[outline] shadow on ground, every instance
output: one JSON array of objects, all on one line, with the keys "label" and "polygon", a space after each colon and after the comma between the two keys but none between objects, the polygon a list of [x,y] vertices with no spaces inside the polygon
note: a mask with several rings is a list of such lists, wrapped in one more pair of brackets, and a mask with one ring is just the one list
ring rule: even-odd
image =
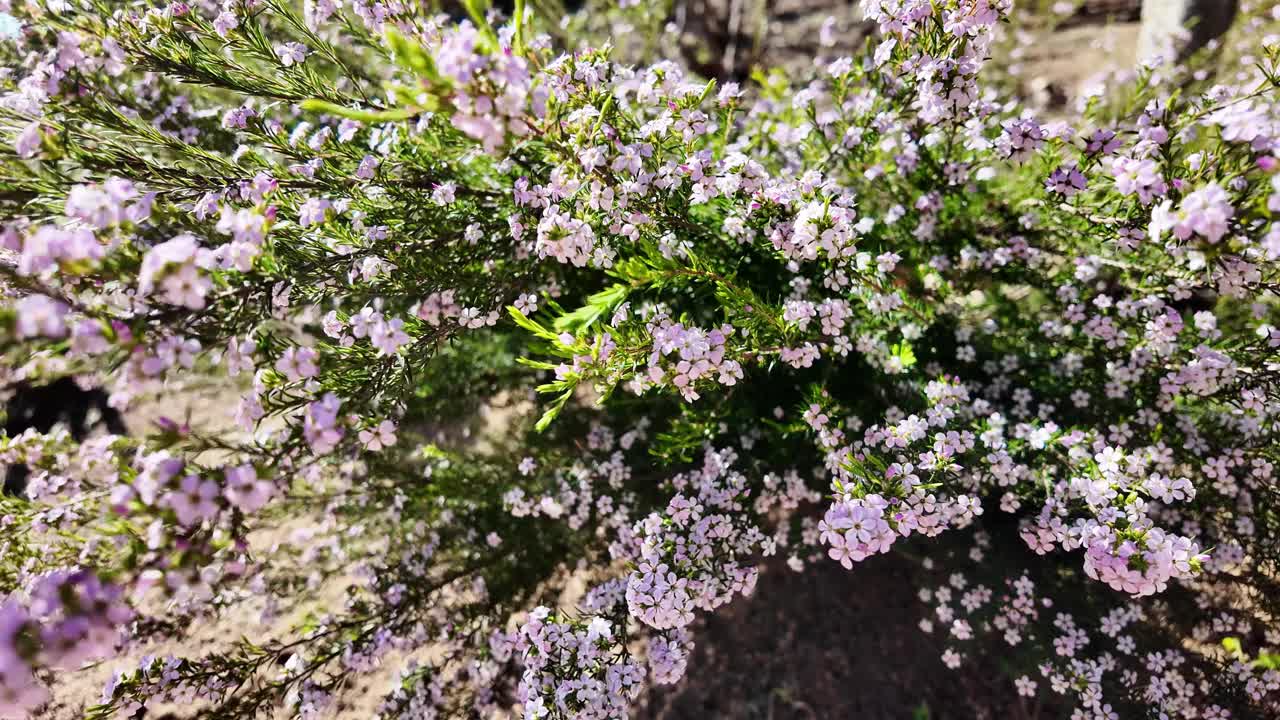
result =
[{"label": "shadow on ground", "polygon": [[822,562],[796,574],[779,562],[765,569],[753,597],[737,601],[704,620],[694,633],[698,644],[684,680],[676,686],[655,688],[636,717],[648,720],[703,720],[709,718],[758,718],[770,720],[855,718],[872,720],[1021,719],[1033,717],[1023,699],[1015,695],[1012,679],[999,671],[997,658],[968,657],[960,671],[949,671],[941,661],[942,644],[916,627],[928,609],[918,600],[908,561],[893,554],[868,559],[847,572],[835,562]]}]

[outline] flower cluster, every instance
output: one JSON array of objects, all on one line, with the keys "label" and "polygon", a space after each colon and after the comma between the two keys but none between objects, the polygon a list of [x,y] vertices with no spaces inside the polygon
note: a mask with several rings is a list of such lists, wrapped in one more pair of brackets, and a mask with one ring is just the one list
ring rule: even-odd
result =
[{"label": "flower cluster", "polygon": [[644,676],[643,667],[625,654],[625,648],[620,646],[625,640],[612,622],[602,617],[594,617],[587,621],[571,621],[554,616],[547,607],[539,607],[530,612],[528,620],[521,626],[516,646],[521,650],[525,668],[519,688],[525,718],[532,720],[548,717],[602,720],[625,717],[630,703],[638,695]]},{"label": "flower cluster", "polygon": [[6,709],[37,706],[48,699],[48,691],[35,679],[36,670],[51,669],[75,670],[86,661],[103,658],[115,649],[122,637],[123,626],[132,616],[119,587],[103,582],[90,570],[72,569],[49,572],[32,578],[29,601],[24,605],[12,598],[0,605],[0,698],[4,699]]},{"label": "flower cluster", "polygon": [[726,325],[710,330],[695,327],[689,328],[666,317],[657,317],[650,321],[648,331],[652,338],[652,350],[649,356],[647,369],[631,386],[638,391],[654,385],[665,385],[675,388],[685,400],[692,401],[698,399],[697,386],[712,384],[733,387],[743,376],[742,366],[738,361],[726,357],[726,342],[734,331],[732,326]]},{"label": "flower cluster", "polygon": [[680,492],[671,498],[664,514],[652,514],[636,524],[637,568],[629,576],[625,595],[629,612],[650,627],[661,630],[686,626],[694,619],[694,609],[710,611],[730,601],[736,594],[749,595],[754,589],[758,574],[756,567],[743,563],[748,557],[773,555],[775,543],[745,517],[747,478],[730,468],[735,459],[734,453],[707,451],[701,471],[676,476],[669,483]]}]

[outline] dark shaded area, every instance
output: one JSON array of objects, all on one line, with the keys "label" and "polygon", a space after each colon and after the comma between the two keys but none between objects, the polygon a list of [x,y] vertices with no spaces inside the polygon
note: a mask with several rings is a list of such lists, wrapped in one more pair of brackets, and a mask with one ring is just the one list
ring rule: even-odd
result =
[{"label": "dark shaded area", "polygon": [[[128,431],[119,412],[108,404],[108,395],[100,389],[83,389],[71,378],[65,377],[37,387],[22,381],[11,387],[12,395],[7,403],[4,432],[11,439],[31,428],[42,434],[50,432],[59,423],[65,424],[75,441],[82,441],[98,425],[103,425],[112,434],[125,435]],[[24,497],[30,472],[25,464],[13,464],[7,468],[2,494]],[[97,419],[90,423],[90,413],[96,411]]]},{"label": "dark shaded area", "polygon": [[[942,664],[940,639],[922,632],[916,625],[929,610],[917,597],[911,560],[891,553],[871,558],[847,571],[836,562],[821,562],[797,574],[778,561],[767,567],[753,596],[736,602],[703,620],[695,630],[696,648],[684,680],[678,686],[654,688],[636,717],[652,720],[701,720],[707,718],[822,719],[833,718],[904,719],[1026,719],[1037,709],[1015,694],[1012,678],[999,671],[998,659],[969,656],[960,670],[949,670]],[[1039,717],[1051,716],[1041,708]]]}]

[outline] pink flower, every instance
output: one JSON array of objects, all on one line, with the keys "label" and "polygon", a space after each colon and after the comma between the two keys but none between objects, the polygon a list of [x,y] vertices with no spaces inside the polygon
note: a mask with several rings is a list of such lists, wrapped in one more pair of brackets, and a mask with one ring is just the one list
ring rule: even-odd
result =
[{"label": "pink flower", "polygon": [[303,228],[326,222],[329,212],[332,207],[330,201],[324,198],[309,198],[302,205],[299,210],[299,217],[298,222]]},{"label": "pink flower", "polygon": [[1214,182],[1187,195],[1180,204],[1176,214],[1177,221],[1173,228],[1174,235],[1184,240],[1190,237],[1193,233],[1201,236],[1211,243],[1218,243],[1229,230],[1229,222],[1235,213],[1226,190]]},{"label": "pink flower", "polygon": [[205,308],[205,299],[212,287],[212,282],[203,271],[214,264],[214,254],[199,245],[194,236],[183,234],[150,249],[144,257],[139,274],[139,294],[145,296],[157,292],[164,302],[197,310]]},{"label": "pink flower", "polygon": [[320,373],[315,361],[320,357],[314,349],[306,347],[289,347],[275,363],[275,369],[283,375],[289,382],[316,377]]},{"label": "pink flower", "polygon": [[1116,189],[1123,195],[1136,194],[1143,205],[1148,205],[1157,197],[1165,195],[1168,188],[1160,174],[1158,166],[1154,160],[1117,157],[1111,160],[1111,171],[1115,179]]},{"label": "pink flower", "polygon": [[432,194],[432,201],[438,205],[447,205],[453,203],[455,200],[456,184],[451,181],[435,185]]},{"label": "pink flower", "polygon": [[258,478],[256,470],[252,465],[247,464],[225,469],[226,486],[222,494],[231,504],[245,513],[252,513],[262,508],[276,492],[276,486],[269,481]]},{"label": "pink flower", "polygon": [[169,493],[166,497],[168,506],[174,511],[180,524],[190,526],[215,516],[219,509],[216,500],[219,495],[219,489],[216,483],[211,480],[202,480],[198,475],[186,475],[179,483],[178,489]]},{"label": "pink flower", "polygon": [[373,452],[377,452],[396,443],[396,424],[390,420],[384,420],[376,426],[359,431],[358,437],[365,449]]}]

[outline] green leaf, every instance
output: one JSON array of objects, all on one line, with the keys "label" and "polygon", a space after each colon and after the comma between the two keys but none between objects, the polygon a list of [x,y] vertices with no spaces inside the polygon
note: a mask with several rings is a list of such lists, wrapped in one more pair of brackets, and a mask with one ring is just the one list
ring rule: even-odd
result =
[{"label": "green leaf", "polygon": [[629,286],[621,284],[614,284],[608,288],[592,295],[587,300],[587,304],[554,320],[554,328],[558,331],[578,334],[587,329],[603,316],[611,311],[626,298],[629,291]]},{"label": "green leaf", "polygon": [[1271,670],[1280,670],[1280,654],[1276,654],[1263,652],[1259,654],[1258,658],[1254,662],[1255,666]]},{"label": "green leaf", "polygon": [[528,358],[521,357],[516,359],[516,363],[537,369],[548,370],[554,370],[558,365],[548,362],[535,360]]},{"label": "green leaf", "polygon": [[902,341],[892,347],[892,354],[900,360],[903,368],[908,368],[914,365],[918,361],[910,345],[906,341]]},{"label": "green leaf", "polygon": [[438,72],[433,59],[418,43],[411,41],[394,28],[386,30],[386,37],[388,44],[397,63],[424,79],[428,80],[432,87],[447,87],[451,84]]},{"label": "green leaf", "polygon": [[539,337],[558,343],[558,337],[556,333],[546,328],[529,318],[517,308],[513,306],[508,306],[508,312],[514,322],[519,326]]},{"label": "green leaf", "polygon": [[698,100],[697,104],[694,106],[699,106],[706,102],[717,86],[716,80],[714,79],[709,80],[701,95]]},{"label": "green leaf", "polygon": [[544,413],[535,425],[535,430],[540,433],[544,431],[563,409],[570,397],[572,396],[574,388],[570,387],[564,393],[560,395]]},{"label": "green leaf", "polygon": [[631,257],[619,260],[608,273],[617,278],[624,280],[633,285],[645,285],[653,281],[656,274],[653,267],[646,263],[642,257]]},{"label": "green leaf", "polygon": [[418,114],[419,110],[406,108],[395,108],[382,111],[351,108],[326,101],[317,99],[310,99],[302,101],[301,106],[304,110],[323,113],[368,123],[380,123],[397,122],[409,119]]},{"label": "green leaf", "polygon": [[487,12],[490,6],[489,0],[462,0],[463,4],[469,15],[481,33],[482,45],[481,50],[491,53],[497,51],[499,44],[497,36],[487,18]]},{"label": "green leaf", "polygon": [[1226,637],[1221,642],[1222,645],[1230,654],[1238,656],[1243,654],[1241,640],[1236,637]]},{"label": "green leaf", "polygon": [[524,39],[525,19],[525,0],[515,0],[513,14],[514,31],[512,40],[513,44],[513,48],[517,54],[523,54],[527,51]]},{"label": "green leaf", "polygon": [[607,115],[612,110],[614,103],[614,96],[611,92],[605,100],[600,112],[599,117],[590,135],[592,139],[600,132]]}]

